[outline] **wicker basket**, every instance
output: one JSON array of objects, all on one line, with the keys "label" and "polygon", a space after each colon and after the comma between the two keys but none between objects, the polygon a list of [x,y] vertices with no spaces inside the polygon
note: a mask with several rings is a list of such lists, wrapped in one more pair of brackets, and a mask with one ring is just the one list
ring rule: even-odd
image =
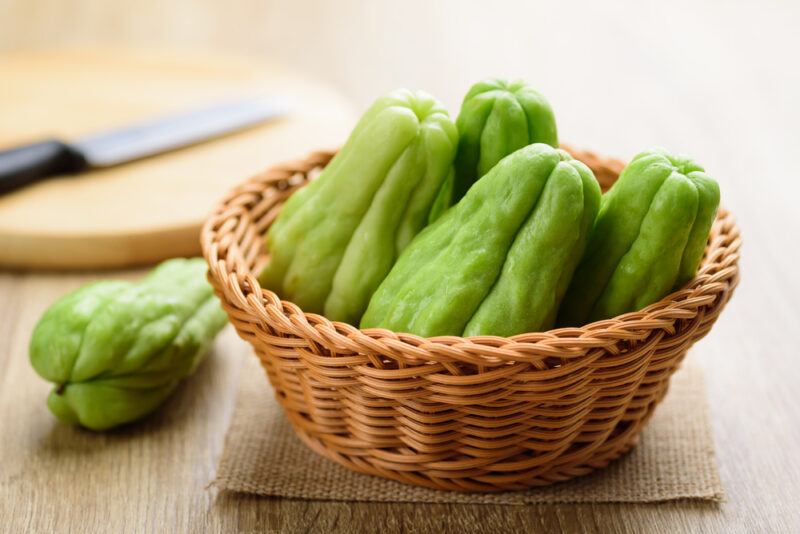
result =
[{"label": "wicker basket", "polygon": [[[510,338],[486,336],[425,338],[379,329],[361,330],[303,310],[260,287],[256,278],[267,258],[262,238],[288,196],[314,176],[332,158],[333,152],[316,152],[301,160],[273,167],[234,189],[215,209],[202,230],[202,249],[210,268],[209,277],[239,335],[252,344],[296,433],[313,450],[356,471],[432,488],[468,491],[514,490],[566,480],[605,466],[635,446],[641,429],[667,391],[670,378],[691,345],[707,333],[738,283],[739,231],[729,212],[720,208],[698,276],[684,288],[643,310],[581,327],[518,335]],[[611,185],[624,165],[618,161],[571,149],[572,154],[592,168],[603,188]]]}]

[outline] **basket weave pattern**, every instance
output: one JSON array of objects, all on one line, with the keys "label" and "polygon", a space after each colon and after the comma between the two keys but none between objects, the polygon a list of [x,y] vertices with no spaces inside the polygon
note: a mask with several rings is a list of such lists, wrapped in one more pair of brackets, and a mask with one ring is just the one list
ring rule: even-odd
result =
[{"label": "basket weave pattern", "polygon": [[[514,490],[570,479],[606,465],[635,446],[640,431],[667,390],[670,379],[689,347],[708,332],[738,283],[739,231],[731,215],[721,207],[698,274],[685,288],[640,311],[583,326],[503,338],[491,336],[426,338],[380,329],[363,330],[304,311],[260,286],[256,278],[268,258],[262,239],[287,197],[317,174],[334,152],[315,152],[304,159],[271,168],[234,189],[216,208],[202,229],[202,249],[210,268],[208,276],[240,336],[252,344],[268,375],[286,415],[300,438],[313,450],[353,470],[432,488],[467,491]],[[624,163],[582,151],[569,150],[592,169],[604,188],[611,186]]]}]

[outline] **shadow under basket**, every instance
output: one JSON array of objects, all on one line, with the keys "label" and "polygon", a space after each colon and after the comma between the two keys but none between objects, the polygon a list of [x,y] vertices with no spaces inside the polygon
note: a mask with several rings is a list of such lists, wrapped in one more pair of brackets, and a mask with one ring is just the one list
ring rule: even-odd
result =
[{"label": "shadow under basket", "polygon": [[[516,490],[567,480],[603,467],[636,445],[640,431],[667,390],[670,378],[690,346],[710,329],[738,283],[739,231],[729,211],[720,208],[697,276],[683,289],[640,311],[585,325],[505,338],[491,336],[426,338],[380,329],[361,329],[308,312],[260,287],[257,278],[267,259],[263,238],[287,197],[314,177],[332,159],[333,152],[315,152],[304,159],[273,167],[235,188],[216,207],[202,228],[202,249],[209,266],[209,278],[238,334],[255,348],[285,414],[299,437],[313,450],[353,470],[431,488],[466,491]],[[567,149],[592,169],[603,189],[613,184],[624,164],[589,152]]]}]

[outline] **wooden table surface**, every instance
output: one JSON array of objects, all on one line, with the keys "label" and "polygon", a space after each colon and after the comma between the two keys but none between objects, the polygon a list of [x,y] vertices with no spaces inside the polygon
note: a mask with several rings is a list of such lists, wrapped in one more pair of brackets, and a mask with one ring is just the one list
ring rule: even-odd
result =
[{"label": "wooden table surface", "polygon": [[798,66],[800,5],[796,2],[621,2],[607,7],[587,0],[556,8],[555,3],[423,1],[397,3],[241,1],[237,2],[61,0],[1,0],[0,5],[0,50],[93,43],[218,49],[282,61],[334,85],[360,109],[385,90],[401,85],[424,88],[441,98],[454,112],[469,84],[488,75],[527,77],[551,99],[564,141],[627,158],[648,146],[659,145],[694,155],[721,184],[723,201],[735,213],[743,232],[742,284],[712,332],[689,355],[705,368],[720,471],[728,497],[724,504],[489,506],[327,503],[221,495],[209,488],[233,405],[237,373],[250,350],[228,330],[198,374],[153,419],[122,431],[98,436],[55,425],[44,404],[48,386],[31,371],[26,352],[31,327],[49,302],[68,289],[109,273],[70,275],[4,272],[0,281],[0,531],[198,532],[202,531],[427,532],[800,532],[800,357],[795,339],[800,321],[800,279],[797,275],[800,184],[800,70]]}]

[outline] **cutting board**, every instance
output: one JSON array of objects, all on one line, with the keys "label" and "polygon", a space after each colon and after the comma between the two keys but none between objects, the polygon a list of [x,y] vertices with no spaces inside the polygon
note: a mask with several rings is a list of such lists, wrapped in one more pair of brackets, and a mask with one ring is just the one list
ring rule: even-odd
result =
[{"label": "cutting board", "polygon": [[51,179],[0,197],[0,267],[67,270],[125,267],[152,263],[168,257],[199,255],[199,230],[205,216],[227,189],[271,164],[299,157],[315,149],[335,147],[343,142],[356,119],[345,100],[319,82],[261,62],[210,54],[100,49],[0,54],[0,149],[50,136],[68,139],[239,97],[269,94],[289,96],[295,105],[288,116],[214,140],[118,167]]}]

